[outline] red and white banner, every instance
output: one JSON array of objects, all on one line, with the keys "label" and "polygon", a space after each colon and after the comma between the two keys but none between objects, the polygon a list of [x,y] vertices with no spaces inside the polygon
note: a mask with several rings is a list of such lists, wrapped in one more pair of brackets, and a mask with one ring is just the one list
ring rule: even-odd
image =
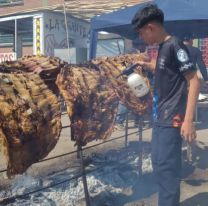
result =
[{"label": "red and white banner", "polygon": [[12,61],[16,60],[16,53],[15,52],[11,52],[9,53],[0,53],[0,63],[3,62],[8,61]]}]

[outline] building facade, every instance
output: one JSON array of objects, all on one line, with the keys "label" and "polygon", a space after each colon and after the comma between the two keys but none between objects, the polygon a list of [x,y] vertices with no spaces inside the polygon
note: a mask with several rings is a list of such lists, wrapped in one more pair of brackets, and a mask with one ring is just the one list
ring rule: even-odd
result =
[{"label": "building facade", "polygon": [[[15,0],[0,0],[0,14],[1,12],[0,21],[0,61],[11,60],[24,55],[41,54],[49,56],[55,56],[65,57],[65,61],[69,57],[69,53],[73,53],[73,59],[68,60],[73,63],[78,63],[79,55],[81,55],[81,61],[86,60],[87,56],[90,29],[90,25],[87,21],[77,18],[65,13],[63,5],[64,1],[62,0]],[[59,11],[55,11],[54,8],[59,8]],[[61,7],[64,10],[60,10]]]}]

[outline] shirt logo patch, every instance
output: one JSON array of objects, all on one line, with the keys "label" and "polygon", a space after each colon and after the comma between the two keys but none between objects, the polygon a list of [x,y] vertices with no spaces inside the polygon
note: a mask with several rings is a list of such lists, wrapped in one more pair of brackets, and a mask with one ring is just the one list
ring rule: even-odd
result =
[{"label": "shirt logo patch", "polygon": [[186,51],[182,49],[179,49],[177,53],[177,57],[179,61],[183,63],[188,61],[189,59],[188,55]]},{"label": "shirt logo patch", "polygon": [[159,68],[163,70],[164,68],[165,70],[165,58],[163,57],[159,59]]}]

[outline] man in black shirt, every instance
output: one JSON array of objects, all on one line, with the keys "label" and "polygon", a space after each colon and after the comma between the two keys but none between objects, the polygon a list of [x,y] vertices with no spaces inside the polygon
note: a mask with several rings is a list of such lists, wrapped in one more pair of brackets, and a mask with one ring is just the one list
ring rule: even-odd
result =
[{"label": "man in black shirt", "polygon": [[147,44],[159,44],[159,48],[157,60],[156,62],[147,63],[143,62],[137,62],[142,66],[152,70],[155,74],[155,79],[153,103],[153,115],[154,121],[152,141],[152,162],[154,171],[156,175],[159,188],[159,206],[179,206],[180,194],[181,150],[182,138],[191,143],[196,137],[196,131],[193,123],[194,113],[199,92],[200,82],[197,76],[195,67],[190,58],[187,48],[180,40],[175,37],[169,35],[165,30],[163,25],[164,19],[164,13],[155,5],[148,5],[136,13],[132,21],[132,23],[139,35]]}]

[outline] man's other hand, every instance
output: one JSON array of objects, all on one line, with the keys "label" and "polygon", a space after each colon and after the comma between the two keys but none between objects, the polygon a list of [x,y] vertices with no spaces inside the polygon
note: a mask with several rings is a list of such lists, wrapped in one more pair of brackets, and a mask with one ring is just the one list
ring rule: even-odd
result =
[{"label": "man's other hand", "polygon": [[197,136],[196,133],[195,126],[193,122],[189,122],[185,121],[186,122],[183,122],[181,129],[181,135],[184,140],[190,143],[194,140],[195,140]]}]

